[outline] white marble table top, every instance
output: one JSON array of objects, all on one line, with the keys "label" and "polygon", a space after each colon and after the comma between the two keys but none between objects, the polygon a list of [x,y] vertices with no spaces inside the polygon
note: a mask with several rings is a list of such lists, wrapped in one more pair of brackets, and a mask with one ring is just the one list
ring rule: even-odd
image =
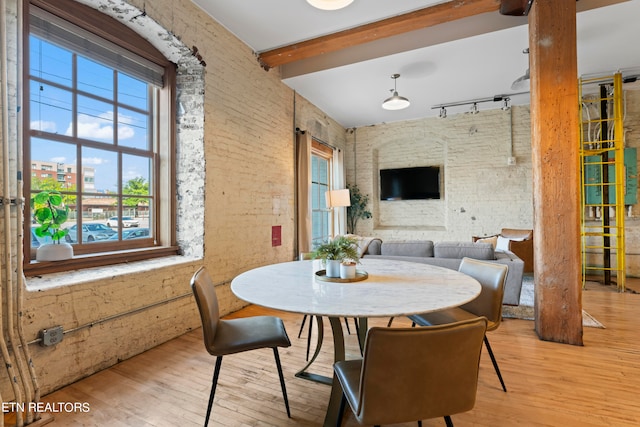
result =
[{"label": "white marble table top", "polygon": [[257,305],[284,311],[333,317],[378,317],[401,316],[440,310],[461,305],[474,299],[480,292],[481,286],[475,279],[457,271],[424,264],[391,260],[363,258],[356,269],[368,272],[368,279],[358,282],[344,283],[328,282],[316,280],[315,272],[323,268],[320,261],[294,261],[260,267],[241,274],[232,280],[231,287],[234,294],[241,299]]}]

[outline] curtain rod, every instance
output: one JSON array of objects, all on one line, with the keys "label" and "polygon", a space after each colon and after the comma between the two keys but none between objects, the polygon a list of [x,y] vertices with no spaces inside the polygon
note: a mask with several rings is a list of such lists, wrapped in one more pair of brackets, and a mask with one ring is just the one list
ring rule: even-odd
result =
[{"label": "curtain rod", "polygon": [[[331,150],[336,150],[341,151],[341,149],[330,144],[312,135],[312,139],[321,144],[327,146],[327,147],[333,149]],[[296,127],[296,133],[306,134],[306,131]]]}]

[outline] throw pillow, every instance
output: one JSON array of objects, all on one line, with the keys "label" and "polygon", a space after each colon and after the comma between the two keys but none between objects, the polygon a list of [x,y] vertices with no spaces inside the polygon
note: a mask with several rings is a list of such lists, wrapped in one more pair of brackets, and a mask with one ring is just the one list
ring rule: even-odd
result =
[{"label": "throw pillow", "polygon": [[496,249],[498,236],[492,236],[490,237],[484,238],[476,240],[476,243],[489,243],[493,246],[494,250]]},{"label": "throw pillow", "polygon": [[496,250],[503,251],[509,251],[509,242],[511,240],[502,236],[497,236]]}]

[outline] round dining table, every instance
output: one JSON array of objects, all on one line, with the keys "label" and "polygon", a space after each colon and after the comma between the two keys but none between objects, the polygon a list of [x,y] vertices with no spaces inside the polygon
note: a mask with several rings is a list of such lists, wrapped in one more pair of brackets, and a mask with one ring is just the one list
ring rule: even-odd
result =
[{"label": "round dining table", "polygon": [[355,281],[326,278],[321,261],[315,260],[286,262],[259,267],[240,274],[231,283],[232,292],[239,298],[250,303],[273,309],[316,316],[320,330],[315,355],[295,376],[331,384],[332,389],[324,424],[334,426],[337,420],[342,391],[336,377],[327,378],[307,371],[318,355],[322,338],[322,317],[328,317],[332,329],[334,345],[334,362],[345,359],[344,337],[340,320],[344,317],[358,318],[358,332],[361,348],[366,336],[368,318],[379,317],[395,317],[436,311],[462,305],[476,298],[482,290],[479,282],[473,278],[457,271],[427,264],[376,258],[361,258],[357,266],[358,274]]}]

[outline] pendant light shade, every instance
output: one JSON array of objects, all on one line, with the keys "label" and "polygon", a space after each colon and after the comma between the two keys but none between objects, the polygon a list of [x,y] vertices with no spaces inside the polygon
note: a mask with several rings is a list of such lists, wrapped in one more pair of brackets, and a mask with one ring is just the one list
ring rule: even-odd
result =
[{"label": "pendant light shade", "polygon": [[394,80],[394,87],[392,96],[384,100],[382,104],[382,108],[389,110],[400,110],[406,108],[410,106],[410,101],[406,98],[398,95],[396,84],[397,78],[399,78],[401,74],[395,74],[390,77]]},{"label": "pendant light shade", "polygon": [[523,90],[527,89],[528,90],[530,83],[530,70],[529,68],[525,71],[524,75],[518,78],[512,83],[511,88],[513,90]]},{"label": "pendant light shade", "polygon": [[[525,74],[518,78],[512,83],[511,88],[513,90],[529,90],[530,82],[530,68],[526,68]],[[528,55],[529,53],[529,48],[525,48],[521,53]]]},{"label": "pendant light shade", "polygon": [[354,0],[307,0],[308,3],[314,7],[323,10],[336,10],[341,9],[351,4]]}]

